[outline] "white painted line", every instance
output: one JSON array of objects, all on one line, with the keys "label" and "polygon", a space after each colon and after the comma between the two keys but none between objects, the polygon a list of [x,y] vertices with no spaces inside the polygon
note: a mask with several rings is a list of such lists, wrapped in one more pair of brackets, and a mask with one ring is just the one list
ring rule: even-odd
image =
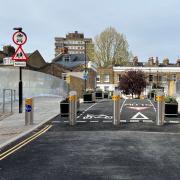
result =
[{"label": "white painted line", "polygon": [[154,105],[151,101],[151,100],[148,99],[148,100],[152,105],[154,109],[155,113],[156,111],[156,109]]},{"label": "white painted line", "polygon": [[79,118],[87,111],[91,108],[97,104],[98,103],[96,103],[92,105],[83,111],[78,117]]},{"label": "white painted line", "polygon": [[90,122],[94,123],[98,123],[100,121],[95,121],[91,120]]},{"label": "white painted line", "polygon": [[180,122],[180,121],[165,121],[165,123],[166,123],[179,124]]},{"label": "white painted line", "polygon": [[69,123],[69,121],[64,121],[64,123]]},{"label": "white painted line", "polygon": [[120,120],[120,122],[127,122],[127,120]]},{"label": "white painted line", "polygon": [[130,122],[135,123],[139,122],[139,120],[130,120]]},{"label": "white painted line", "polygon": [[81,120],[75,122],[82,123],[86,123],[88,121],[79,121]]},{"label": "white painted line", "polygon": [[120,114],[121,112],[123,107],[125,102],[126,102],[126,99],[125,99],[120,109]]},{"label": "white painted line", "polygon": [[152,120],[143,120],[143,122],[148,122],[152,123],[154,121]]}]

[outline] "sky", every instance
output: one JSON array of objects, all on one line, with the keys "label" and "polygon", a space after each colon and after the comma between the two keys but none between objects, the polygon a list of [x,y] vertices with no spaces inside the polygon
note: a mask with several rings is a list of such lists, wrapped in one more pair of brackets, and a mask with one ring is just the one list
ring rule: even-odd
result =
[{"label": "sky", "polygon": [[54,37],[65,37],[66,33],[77,31],[84,34],[87,37],[93,38],[102,32],[106,27],[114,27],[119,32],[125,35],[129,44],[129,48],[132,52],[134,56],[138,56],[139,61],[146,61],[150,57],[159,57],[160,62],[165,58],[169,58],[171,63],[175,62],[180,55],[180,1],[178,0],[113,0],[36,0],[0,0],[1,7],[0,14],[0,49],[5,45],[10,44],[15,46],[12,41],[13,27],[21,26],[28,37],[28,42],[22,47],[27,53],[32,52],[38,49],[46,61],[49,62],[54,58]]}]

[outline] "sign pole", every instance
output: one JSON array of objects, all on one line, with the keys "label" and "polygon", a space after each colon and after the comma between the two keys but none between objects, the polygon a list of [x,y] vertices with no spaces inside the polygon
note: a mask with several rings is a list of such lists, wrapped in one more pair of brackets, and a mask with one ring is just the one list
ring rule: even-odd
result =
[{"label": "sign pole", "polygon": [[18,47],[15,53],[12,58],[12,60],[15,60],[14,65],[15,66],[20,66],[19,69],[19,88],[18,86],[19,90],[19,113],[22,113],[23,109],[23,90],[22,73],[22,66],[24,66],[27,64],[23,62],[29,59],[28,58],[24,52],[22,48],[22,44],[23,45],[26,43],[27,39],[26,33],[22,32],[22,27],[17,27],[19,28],[13,28],[13,30],[17,30],[13,35],[13,41],[17,46],[18,44]]},{"label": "sign pole", "polygon": [[19,113],[22,113],[23,107],[23,88],[22,75],[22,67],[19,67]]}]

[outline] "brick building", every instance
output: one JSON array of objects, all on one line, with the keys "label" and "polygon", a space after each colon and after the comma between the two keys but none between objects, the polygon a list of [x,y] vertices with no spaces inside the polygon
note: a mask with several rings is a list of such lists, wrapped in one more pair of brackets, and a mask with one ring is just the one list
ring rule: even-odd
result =
[{"label": "brick building", "polygon": [[175,92],[180,91],[178,88],[180,83],[180,60],[178,59],[176,63],[172,64],[171,62],[170,64],[168,58],[164,59],[162,63],[159,63],[159,61],[157,57],[155,59],[151,57],[146,63],[140,62],[139,62],[137,57],[135,57],[132,62],[131,62],[126,66],[117,66],[106,68],[98,68],[97,75],[97,87],[101,88],[103,90],[115,90],[116,87],[118,87],[119,81],[120,78],[123,73],[129,70],[141,70],[146,73],[147,84],[148,84],[146,89],[144,93],[146,94],[154,88],[154,89],[159,88],[164,89],[165,94],[168,95],[175,96],[178,94]]},{"label": "brick building", "polygon": [[64,52],[64,49],[67,48],[70,55],[71,54],[85,54],[87,53],[89,58],[92,60],[93,58],[94,50],[94,46],[92,40],[92,38],[85,38],[83,33],[78,33],[78,31],[73,32],[75,33],[68,33],[65,38],[63,37],[55,37],[55,56],[56,56]]}]

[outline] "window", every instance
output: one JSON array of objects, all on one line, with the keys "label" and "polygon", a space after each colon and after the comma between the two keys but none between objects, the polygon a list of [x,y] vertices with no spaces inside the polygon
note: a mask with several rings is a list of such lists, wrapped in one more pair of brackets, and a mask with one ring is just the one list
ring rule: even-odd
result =
[{"label": "window", "polygon": [[104,86],[104,91],[109,91],[109,86]]},{"label": "window", "polygon": [[105,74],[104,77],[104,82],[109,82],[109,75]]},{"label": "window", "polygon": [[152,82],[153,80],[153,75],[149,75],[149,82]]},{"label": "window", "polygon": [[64,56],[64,60],[65,62],[69,62],[70,60],[70,56],[68,55],[66,56]]},{"label": "window", "polygon": [[121,75],[118,75],[118,81],[119,83],[121,79]]},{"label": "window", "polygon": [[100,75],[97,75],[96,80],[96,82],[100,82]]},{"label": "window", "polygon": [[62,78],[65,82],[66,80],[67,75],[64,73],[62,73]]},{"label": "window", "polygon": [[172,80],[175,81],[176,81],[176,74],[173,74],[172,76]]}]

